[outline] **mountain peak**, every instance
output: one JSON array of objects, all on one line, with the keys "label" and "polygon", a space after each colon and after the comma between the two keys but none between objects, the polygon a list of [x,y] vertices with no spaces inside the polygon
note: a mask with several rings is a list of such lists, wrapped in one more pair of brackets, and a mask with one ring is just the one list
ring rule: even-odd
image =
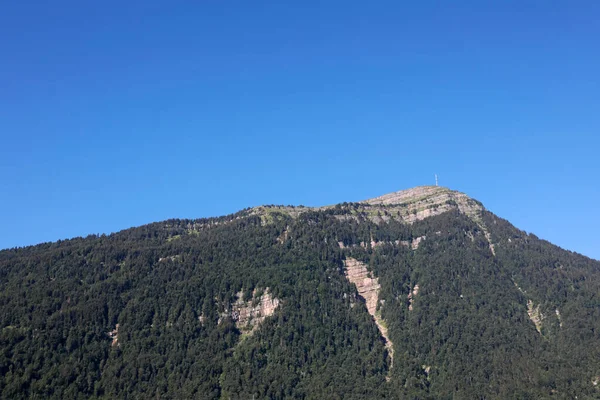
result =
[{"label": "mountain peak", "polygon": [[492,244],[490,233],[483,220],[482,215],[484,208],[480,202],[471,198],[465,194],[460,192],[451,190],[445,187],[435,186],[420,186],[413,188],[391,193],[363,201],[362,203],[374,207],[381,206],[392,207],[397,214],[404,222],[411,223],[440,214],[455,209],[464,214],[477,224],[483,232],[489,244],[491,252],[495,255],[494,244]]},{"label": "mountain peak", "polygon": [[[600,336],[588,333],[599,331],[600,263],[565,251],[524,233],[484,209],[480,203],[459,192],[436,186],[421,186],[364,201],[317,207],[265,205],[216,218],[162,221],[101,238],[96,236],[0,252],[0,349],[1,353],[0,398],[128,397],[209,398],[329,398],[336,394],[341,398],[598,398]],[[143,370],[144,377],[126,372]]]},{"label": "mountain peak", "polygon": [[363,201],[365,203],[375,205],[379,204],[383,205],[396,204],[404,204],[411,203],[426,199],[431,199],[433,200],[444,197],[444,200],[453,195],[461,195],[467,198],[467,196],[459,192],[453,191],[445,187],[437,186],[418,186],[413,188],[397,191]]}]

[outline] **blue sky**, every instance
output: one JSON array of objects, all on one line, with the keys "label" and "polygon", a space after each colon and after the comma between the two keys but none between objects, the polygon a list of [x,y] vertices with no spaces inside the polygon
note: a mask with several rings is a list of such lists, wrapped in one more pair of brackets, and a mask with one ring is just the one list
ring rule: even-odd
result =
[{"label": "blue sky", "polygon": [[320,205],[359,200],[432,182],[436,172],[442,185],[467,193],[518,227],[571,250],[600,259],[598,198],[600,110],[600,3],[596,1],[408,2],[265,2],[259,1],[137,2],[6,2],[0,14],[0,249],[96,233],[106,233],[172,217],[191,218],[221,215],[259,204]]}]

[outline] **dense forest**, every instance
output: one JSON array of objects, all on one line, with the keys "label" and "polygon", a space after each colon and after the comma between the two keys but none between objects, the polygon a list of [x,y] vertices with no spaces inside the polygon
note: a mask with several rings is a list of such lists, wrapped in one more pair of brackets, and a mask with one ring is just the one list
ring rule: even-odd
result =
[{"label": "dense forest", "polygon": [[[574,399],[600,398],[600,262],[564,250],[524,232],[484,209],[473,217],[446,200],[447,210],[409,223],[393,216],[399,206],[347,203],[325,208],[265,206],[223,217],[194,220],[170,220],[106,235],[80,238],[0,251],[0,393],[3,398],[78,398],[319,399]],[[350,257],[364,264],[379,283],[377,309],[394,349],[391,353],[355,285],[346,277],[344,261]],[[275,307],[241,325],[241,321],[267,297]]]}]

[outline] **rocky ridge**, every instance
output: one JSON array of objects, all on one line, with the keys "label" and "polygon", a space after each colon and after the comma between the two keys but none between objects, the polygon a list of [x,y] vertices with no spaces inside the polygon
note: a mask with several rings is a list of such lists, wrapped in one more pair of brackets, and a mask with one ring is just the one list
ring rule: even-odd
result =
[{"label": "rocky ridge", "polygon": [[392,214],[397,213],[398,217],[405,222],[411,224],[417,221],[456,209],[467,216],[477,224],[484,234],[489,244],[491,252],[495,255],[495,251],[490,234],[481,217],[484,206],[479,202],[472,199],[465,194],[442,187],[436,186],[423,186],[391,193],[361,202],[374,206],[388,206],[387,211]]},{"label": "rocky ridge", "polygon": [[[482,204],[463,193],[438,186],[422,186],[391,193],[356,203],[346,203],[330,206],[317,207],[267,206],[256,207],[250,210],[250,215],[260,215],[263,224],[267,224],[275,218],[277,214],[284,214],[294,218],[308,211],[312,211],[338,209],[347,211],[335,216],[340,220],[366,218],[376,223],[384,223],[394,220],[409,224],[453,210],[457,210],[465,215],[475,222],[482,232],[489,244],[490,251],[495,255],[495,248],[492,242],[490,233],[483,220],[482,215],[484,208]],[[415,249],[420,243],[402,243]]]},{"label": "rocky ridge", "polygon": [[[484,208],[482,204],[463,193],[438,186],[422,186],[395,192],[358,202],[316,207],[297,206],[267,205],[260,206],[249,209],[231,219],[223,221],[210,221],[202,223],[190,223],[188,227],[188,234],[192,234],[197,231],[229,223],[245,216],[260,216],[263,225],[269,224],[282,215],[295,219],[304,213],[312,211],[339,210],[336,217],[341,220],[366,218],[376,223],[385,223],[393,220],[411,224],[415,222],[453,210],[457,210],[467,216],[478,225],[488,242],[491,252],[495,255],[495,250],[489,231],[483,222],[482,215]],[[278,239],[279,243],[284,243],[290,233],[287,229]],[[414,248],[418,247],[418,243],[401,243]]]}]

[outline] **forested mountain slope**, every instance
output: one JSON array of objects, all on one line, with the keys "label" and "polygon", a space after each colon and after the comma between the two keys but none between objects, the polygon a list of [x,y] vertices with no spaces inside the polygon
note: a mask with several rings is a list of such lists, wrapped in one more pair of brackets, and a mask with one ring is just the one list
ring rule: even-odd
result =
[{"label": "forested mountain slope", "polygon": [[342,399],[488,399],[525,398],[600,399],[600,262],[569,252],[521,231],[465,195],[439,187],[421,187],[361,202],[324,207],[261,206],[224,217],[195,220],[167,220],[105,236],[92,236],[0,252],[0,393],[3,398],[59,398]]}]

